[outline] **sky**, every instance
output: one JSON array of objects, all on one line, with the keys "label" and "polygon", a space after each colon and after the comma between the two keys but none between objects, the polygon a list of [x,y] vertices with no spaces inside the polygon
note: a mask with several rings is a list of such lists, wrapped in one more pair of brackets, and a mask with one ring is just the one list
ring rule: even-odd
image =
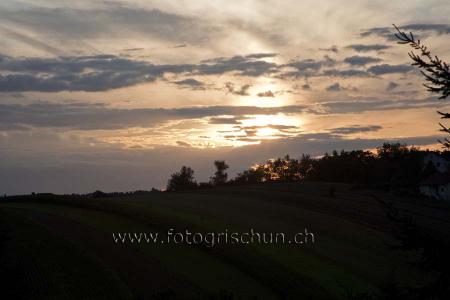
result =
[{"label": "sky", "polygon": [[437,56],[450,61],[450,6],[447,0],[416,0],[412,1],[358,0],[294,0],[124,1],[38,1],[20,1],[2,0],[0,4],[0,172],[0,194],[21,194],[33,192],[84,193],[95,191],[125,191],[165,187],[170,174],[185,164],[193,168],[198,181],[207,181],[214,171],[213,160],[224,159],[230,166],[229,174],[233,176],[257,162],[288,154],[295,158],[306,152],[315,156],[334,150],[373,149],[387,141],[429,148],[438,148],[436,140],[441,137],[436,110],[446,111],[448,104],[425,90],[421,75],[410,63],[407,46],[396,44],[393,22],[406,31],[413,31]]}]

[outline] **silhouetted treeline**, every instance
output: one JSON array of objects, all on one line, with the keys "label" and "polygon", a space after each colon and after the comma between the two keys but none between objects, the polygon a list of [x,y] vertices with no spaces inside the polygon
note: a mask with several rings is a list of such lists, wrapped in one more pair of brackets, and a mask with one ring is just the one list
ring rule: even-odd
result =
[{"label": "silhouetted treeline", "polygon": [[203,182],[197,185],[194,175],[194,171],[189,167],[183,166],[180,171],[172,174],[168,182],[167,187],[167,191],[175,191],[190,190],[198,188],[209,188],[215,186],[223,185],[227,183],[228,175],[225,171],[230,167],[222,160],[215,160],[214,164],[216,168],[216,171],[212,177],[211,177],[209,182]]},{"label": "silhouetted treeline", "polygon": [[70,197],[75,198],[105,198],[118,197],[135,196],[146,195],[154,193],[158,193],[162,191],[153,187],[151,190],[141,190],[122,192],[105,192],[98,190],[94,192],[85,194],[71,193],[73,194],[64,194],[60,195],[51,193],[33,193],[25,195],[9,195],[11,196],[3,195],[0,199],[17,201],[24,200],[37,200],[57,198],[65,197],[66,198]]},{"label": "silhouetted treeline", "polygon": [[333,152],[318,158],[313,158],[308,155],[304,155],[299,159],[293,159],[288,156],[281,158],[273,159],[257,165],[239,174],[232,182],[236,184],[265,182],[274,181],[289,182],[305,180],[350,183],[367,186],[390,187],[407,187],[416,186],[423,177],[423,158],[427,152],[398,143],[394,144],[386,143],[374,152],[360,150]]},{"label": "silhouetted treeline", "polygon": [[149,191],[145,190],[140,190],[124,192],[103,192],[98,190],[92,193],[85,195],[96,198],[109,197],[115,197],[132,196],[145,195],[157,192],[160,192],[160,190],[153,188]]},{"label": "silhouetted treeline", "polygon": [[[330,154],[326,153],[324,156],[314,158],[304,153],[300,158],[292,158],[288,155],[282,158],[270,159],[263,163],[259,163],[240,173],[234,178],[228,181],[225,171],[229,166],[223,161],[216,161],[215,165],[217,170],[210,182],[197,184],[194,177],[194,171],[188,167],[183,167],[180,172],[174,173],[168,183],[167,190],[172,191],[187,190],[197,188],[206,188],[214,186],[228,184],[228,185],[253,184],[265,182],[278,182],[317,181],[349,183],[362,186],[388,189],[395,188],[409,188],[416,187],[421,180],[425,177],[427,173],[431,174],[436,171],[428,168],[424,168],[423,163],[424,156],[431,151],[424,151],[398,143],[385,143],[374,151],[355,150],[351,151],[334,151]],[[448,152],[443,152],[443,156],[448,156]]]}]

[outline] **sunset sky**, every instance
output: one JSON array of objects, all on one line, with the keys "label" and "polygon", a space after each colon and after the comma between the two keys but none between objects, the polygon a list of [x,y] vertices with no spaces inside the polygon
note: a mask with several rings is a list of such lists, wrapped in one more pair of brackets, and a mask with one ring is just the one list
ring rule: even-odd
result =
[{"label": "sunset sky", "polygon": [[147,189],[164,187],[170,174],[184,165],[192,166],[198,181],[206,181],[213,172],[215,159],[225,159],[230,166],[230,175],[240,172],[256,162],[286,154],[296,157],[304,153],[318,155],[337,149],[372,149],[387,141],[396,141],[424,147],[434,147],[439,136],[437,110],[446,110],[446,103],[425,91],[420,73],[411,66],[407,52],[411,49],[396,43],[392,23],[415,33],[438,55],[446,61],[450,61],[450,6],[448,0],[389,1],[385,0],[273,1],[226,1],[222,0],[196,1],[21,1],[1,0],[0,5],[0,186],[0,193],[15,194],[34,192],[52,192],[61,193]]}]

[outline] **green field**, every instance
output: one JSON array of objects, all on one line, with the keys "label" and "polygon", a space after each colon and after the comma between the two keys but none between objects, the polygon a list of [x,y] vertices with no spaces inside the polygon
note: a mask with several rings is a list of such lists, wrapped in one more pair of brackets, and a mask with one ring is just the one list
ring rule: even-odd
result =
[{"label": "green field", "polygon": [[[274,183],[251,186],[224,187],[181,193],[154,193],[142,196],[95,198],[71,196],[26,197],[0,201],[0,271],[5,299],[347,299],[366,292],[376,294],[384,287],[394,282],[400,285],[420,285],[428,280],[427,275],[421,273],[412,264],[416,258],[392,248],[396,241],[391,234],[391,226],[377,199],[389,200],[402,210],[414,215],[417,221],[431,230],[450,233],[450,205],[423,199],[393,196],[387,193],[364,190],[353,190],[349,185],[318,183]],[[251,228],[259,232],[283,232],[290,235],[308,228],[315,236],[315,242],[301,245],[285,244],[253,244],[239,245],[221,244],[211,248],[204,245],[158,244],[136,243],[116,244],[111,236],[113,232],[165,232],[170,228],[181,231],[202,232],[247,231]],[[329,186],[335,187],[335,196],[329,195]]]}]

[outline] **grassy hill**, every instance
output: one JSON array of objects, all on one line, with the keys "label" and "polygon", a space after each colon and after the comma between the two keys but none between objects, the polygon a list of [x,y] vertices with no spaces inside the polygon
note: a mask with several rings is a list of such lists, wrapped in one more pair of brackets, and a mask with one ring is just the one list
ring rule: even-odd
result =
[{"label": "grassy hill", "polygon": [[[400,285],[421,285],[429,278],[414,267],[415,257],[393,249],[396,241],[391,234],[391,226],[377,199],[389,200],[402,210],[412,215],[431,231],[450,234],[450,209],[448,204],[407,197],[403,198],[380,192],[352,189],[348,184],[306,183],[277,183],[207,189],[181,193],[153,193],[148,195],[106,198],[93,198],[74,196],[26,196],[0,200],[0,273],[3,292],[12,299],[243,299],[346,299],[366,293],[376,294],[394,282]],[[315,242],[301,245],[287,244],[221,244],[216,246],[176,244],[114,243],[112,232],[166,232],[170,227],[178,231],[205,232],[248,231],[252,228],[259,232],[283,232],[288,235],[308,229],[315,235]],[[329,195],[331,185],[335,190],[335,195]]]}]

